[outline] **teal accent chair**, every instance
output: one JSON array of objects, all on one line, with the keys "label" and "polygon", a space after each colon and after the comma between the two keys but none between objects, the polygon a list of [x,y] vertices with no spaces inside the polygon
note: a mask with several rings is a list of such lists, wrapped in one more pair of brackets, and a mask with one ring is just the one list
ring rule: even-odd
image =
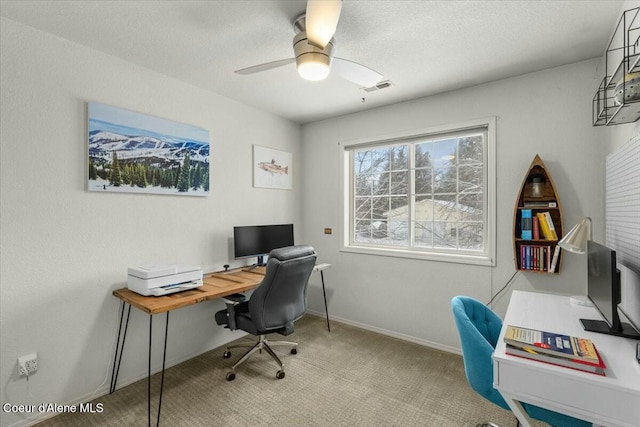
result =
[{"label": "teal accent chair", "polygon": [[[480,301],[466,296],[456,296],[451,300],[451,305],[460,340],[463,356],[465,374],[471,387],[484,398],[506,410],[511,410],[498,390],[493,387],[493,365],[492,356],[498,340],[502,326],[502,319]],[[532,405],[523,403],[524,409],[531,418],[545,422],[554,427],[592,427],[591,423]],[[494,425],[490,422],[485,425]]]}]

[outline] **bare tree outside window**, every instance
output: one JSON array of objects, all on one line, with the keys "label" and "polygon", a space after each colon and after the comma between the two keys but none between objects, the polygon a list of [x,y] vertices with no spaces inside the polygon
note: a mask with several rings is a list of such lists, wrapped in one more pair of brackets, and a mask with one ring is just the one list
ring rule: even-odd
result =
[{"label": "bare tree outside window", "polygon": [[443,137],[431,136],[413,138],[409,141],[359,147],[350,152],[353,187],[350,194],[352,220],[351,241],[356,244],[373,245],[378,247],[401,248],[423,251],[429,250],[475,252],[485,250],[487,167],[485,163],[486,153],[486,128],[474,132],[466,131],[448,133]]}]

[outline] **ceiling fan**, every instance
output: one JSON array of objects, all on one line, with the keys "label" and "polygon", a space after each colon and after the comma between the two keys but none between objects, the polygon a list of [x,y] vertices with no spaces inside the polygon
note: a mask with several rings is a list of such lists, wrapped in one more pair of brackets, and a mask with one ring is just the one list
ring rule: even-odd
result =
[{"label": "ceiling fan", "polygon": [[296,34],[293,40],[294,58],[282,59],[234,71],[239,74],[252,74],[283,66],[295,62],[300,76],[306,80],[316,81],[325,79],[331,70],[343,78],[366,88],[374,86],[383,79],[382,75],[371,69],[355,62],[333,56],[335,41],[333,37],[339,20],[342,2],[341,0],[308,0],[306,11],[295,20],[293,24]]}]

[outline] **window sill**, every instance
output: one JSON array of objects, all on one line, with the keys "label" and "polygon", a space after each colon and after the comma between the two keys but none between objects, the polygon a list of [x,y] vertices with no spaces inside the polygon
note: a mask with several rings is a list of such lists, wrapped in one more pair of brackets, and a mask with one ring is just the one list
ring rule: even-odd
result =
[{"label": "window sill", "polygon": [[485,266],[495,266],[495,263],[485,254],[480,254],[476,255],[470,254],[462,254],[442,253],[414,251],[402,249],[382,248],[378,248],[363,246],[350,245],[348,246],[342,246],[340,250],[342,252],[355,253],[368,255],[394,257],[433,261]]}]

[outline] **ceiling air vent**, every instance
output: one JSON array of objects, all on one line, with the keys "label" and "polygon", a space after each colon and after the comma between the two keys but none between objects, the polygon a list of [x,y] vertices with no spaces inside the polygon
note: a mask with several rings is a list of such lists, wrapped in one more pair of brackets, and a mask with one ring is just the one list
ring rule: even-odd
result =
[{"label": "ceiling air vent", "polygon": [[367,92],[371,92],[381,90],[387,88],[391,86],[391,82],[388,80],[384,80],[373,86],[365,88],[361,88]]}]

